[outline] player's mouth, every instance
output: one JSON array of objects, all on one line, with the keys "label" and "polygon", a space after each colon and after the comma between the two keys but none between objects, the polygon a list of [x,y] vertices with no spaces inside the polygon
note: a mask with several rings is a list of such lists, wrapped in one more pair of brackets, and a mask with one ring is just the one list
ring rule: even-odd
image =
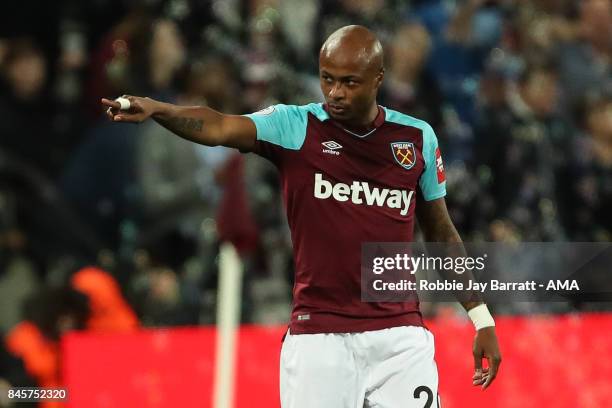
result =
[{"label": "player's mouth", "polygon": [[346,113],[347,112],[347,108],[346,107],[342,105],[332,104],[328,104],[328,107],[331,113],[338,115],[342,115]]}]

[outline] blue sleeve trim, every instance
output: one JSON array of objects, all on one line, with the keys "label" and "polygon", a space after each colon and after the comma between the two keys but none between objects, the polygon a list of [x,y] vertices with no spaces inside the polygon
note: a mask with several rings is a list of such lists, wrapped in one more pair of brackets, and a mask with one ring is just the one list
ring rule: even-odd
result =
[{"label": "blue sleeve trim", "polygon": [[322,108],[320,104],[312,104],[301,106],[277,104],[257,112],[243,116],[249,117],[255,124],[257,131],[257,140],[264,141],[274,144],[286,149],[299,150],[302,146],[305,140],[308,121],[308,112],[313,113],[317,118],[321,119],[326,113]]},{"label": "blue sleeve trim", "polygon": [[427,196],[429,197],[425,197],[424,192],[423,194],[425,201],[432,201],[446,196],[446,191],[442,191],[444,192],[439,192],[438,194]]}]

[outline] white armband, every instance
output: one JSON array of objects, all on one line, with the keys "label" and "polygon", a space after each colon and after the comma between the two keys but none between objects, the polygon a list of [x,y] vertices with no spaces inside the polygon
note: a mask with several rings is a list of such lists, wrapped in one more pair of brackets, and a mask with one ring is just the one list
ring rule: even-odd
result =
[{"label": "white armband", "polygon": [[477,331],[486,327],[495,327],[495,322],[486,305],[487,304],[481,304],[473,308],[468,311],[468,315],[472,321]]}]

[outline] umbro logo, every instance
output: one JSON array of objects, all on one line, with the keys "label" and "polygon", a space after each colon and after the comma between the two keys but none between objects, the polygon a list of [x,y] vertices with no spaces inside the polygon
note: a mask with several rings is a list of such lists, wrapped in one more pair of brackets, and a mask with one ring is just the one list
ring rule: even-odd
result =
[{"label": "umbro logo", "polygon": [[325,141],[327,142],[322,142],[323,147],[325,148],[321,151],[324,153],[335,155],[340,155],[339,149],[342,149],[343,146],[338,143],[334,141]]},{"label": "umbro logo", "polygon": [[341,149],[343,146],[338,143],[334,141],[326,141],[328,142],[323,142],[322,145],[329,149],[334,150]]}]

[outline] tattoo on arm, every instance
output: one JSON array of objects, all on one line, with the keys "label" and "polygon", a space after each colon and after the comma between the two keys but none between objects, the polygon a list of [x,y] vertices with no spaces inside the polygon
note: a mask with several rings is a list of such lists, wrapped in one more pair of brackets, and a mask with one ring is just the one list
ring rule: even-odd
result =
[{"label": "tattoo on arm", "polygon": [[203,120],[199,119],[190,118],[184,117],[179,117],[168,120],[168,125],[177,131],[194,131],[198,132],[202,130],[203,124]]}]

